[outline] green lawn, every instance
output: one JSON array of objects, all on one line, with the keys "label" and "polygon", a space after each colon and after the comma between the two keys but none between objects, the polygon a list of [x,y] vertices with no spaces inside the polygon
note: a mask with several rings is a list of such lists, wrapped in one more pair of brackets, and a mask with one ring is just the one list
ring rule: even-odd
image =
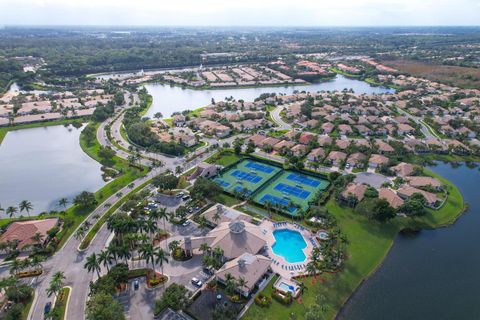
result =
[{"label": "green lawn", "polygon": [[32,295],[31,297],[24,306],[23,311],[22,309],[22,314],[21,319],[23,320],[27,320],[29,312],[32,306],[35,296],[35,290],[32,289]]},{"label": "green lawn", "polygon": [[242,201],[235,198],[232,196],[222,193],[223,194],[219,194],[214,197],[213,200],[226,206],[230,207],[238,204]]},{"label": "green lawn", "polygon": [[70,292],[70,288],[69,287],[65,287],[61,289],[59,296],[59,298],[56,302],[53,311],[52,309],[52,313],[54,312],[58,312],[59,317],[57,318],[61,320],[65,319],[65,316],[66,308]]},{"label": "green lawn", "polygon": [[206,162],[223,166],[227,166],[232,164],[238,161],[242,158],[240,155],[237,155],[232,152],[228,151],[224,151],[224,152],[214,154],[214,155],[206,160]]},{"label": "green lawn", "polygon": [[[344,269],[337,274],[323,274],[316,277],[325,283],[318,282],[312,285],[313,278],[305,278],[307,289],[302,296],[302,303],[295,302],[290,306],[284,306],[274,300],[270,307],[263,309],[254,304],[247,312],[243,319],[269,320],[282,319],[294,312],[298,319],[304,319],[304,314],[307,306],[315,304],[315,297],[319,294],[325,295],[327,307],[326,319],[333,319],[344,303],[354,291],[382,262],[389,250],[397,233],[404,228],[434,228],[450,224],[456,220],[463,210],[463,200],[457,188],[444,179],[440,178],[446,184],[449,191],[449,197],[445,205],[439,211],[429,210],[426,216],[414,219],[408,218],[397,218],[385,224],[370,221],[364,217],[357,214],[350,208],[340,207],[334,200],[330,200],[326,206],[331,214],[335,216],[342,233],[346,235],[349,242],[347,251],[348,255]],[[264,292],[267,296],[271,289],[267,287]],[[432,175],[438,177],[437,175],[427,172]]]}]

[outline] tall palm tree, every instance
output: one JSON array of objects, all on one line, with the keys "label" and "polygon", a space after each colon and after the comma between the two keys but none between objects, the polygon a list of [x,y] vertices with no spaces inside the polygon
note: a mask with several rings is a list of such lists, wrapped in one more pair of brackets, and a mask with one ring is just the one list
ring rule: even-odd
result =
[{"label": "tall palm tree", "polygon": [[29,213],[31,209],[32,210],[33,210],[33,206],[31,202],[27,200],[22,200],[19,205],[20,211],[20,212],[27,211],[27,215],[30,217]]},{"label": "tall palm tree", "polygon": [[63,287],[65,278],[64,273],[59,271],[55,273],[50,281],[49,286],[46,290],[47,294],[50,297],[53,293],[57,299],[58,295],[58,294],[62,288]]},{"label": "tall palm tree", "polygon": [[93,253],[91,255],[87,257],[86,262],[84,265],[84,269],[85,267],[88,271],[89,272],[95,272],[96,270],[98,278],[100,278],[100,271],[101,269],[99,261],[97,258],[97,254]]},{"label": "tall palm tree", "polygon": [[314,278],[316,279],[317,268],[316,267],[315,262],[311,261],[308,263],[307,264],[305,270],[308,274],[313,275]]},{"label": "tall palm tree", "polygon": [[[165,207],[157,210],[158,212],[158,217],[161,219],[163,219],[163,226],[164,232],[167,232],[166,227],[166,220],[168,219],[169,215],[167,212]],[[167,252],[168,250],[168,237],[165,241],[165,245]]]},{"label": "tall palm tree", "polygon": [[0,206],[0,212],[4,212],[5,210],[5,209],[1,207],[1,203]]},{"label": "tall palm tree", "polygon": [[13,218],[14,215],[18,212],[18,208],[14,206],[10,206],[6,209],[6,213],[10,216],[8,217]]},{"label": "tall palm tree", "polygon": [[217,211],[216,211],[213,216],[212,218],[216,225],[217,223],[218,225],[218,221],[219,221],[221,217],[219,212]]},{"label": "tall palm tree", "polygon": [[15,275],[18,273],[22,266],[22,264],[20,260],[16,259],[14,259],[10,265],[10,266],[9,270],[10,274]]},{"label": "tall palm tree", "polygon": [[200,246],[199,250],[204,254],[207,252],[209,252],[211,248],[210,247],[207,243],[202,243]]},{"label": "tall palm tree", "polygon": [[113,258],[111,254],[108,250],[102,250],[98,255],[98,262],[107,268],[107,272],[109,272],[109,266],[111,263]]},{"label": "tall palm tree", "polygon": [[44,260],[44,258],[42,256],[38,255],[34,255],[30,260],[30,266],[34,268],[34,270],[42,269],[42,263]]},{"label": "tall palm tree", "polygon": [[146,220],[145,219],[144,229],[149,235],[151,240],[152,239],[154,234],[157,230],[157,224],[155,220],[151,218],[150,218]]},{"label": "tall palm tree", "polygon": [[65,210],[68,203],[68,199],[66,198],[61,198],[58,203],[59,205],[64,207]]},{"label": "tall palm tree", "polygon": [[168,257],[168,253],[159,247],[154,251],[155,263],[158,264],[160,266],[162,274],[164,274],[164,263],[168,263],[169,262]]},{"label": "tall palm tree", "polygon": [[117,257],[118,259],[118,255],[117,253],[118,251],[116,246],[112,241],[107,248],[107,252],[109,252],[109,254],[115,261],[116,264],[118,262]]},{"label": "tall palm tree", "polygon": [[129,247],[126,242],[123,242],[117,247],[118,251],[118,255],[119,257],[124,259],[126,265],[128,265],[128,259],[130,259],[132,255]]},{"label": "tall palm tree", "polygon": [[140,253],[143,259],[145,259],[147,266],[150,261],[152,264],[152,268],[154,271],[154,251],[153,246],[151,243],[147,243],[140,248]]}]

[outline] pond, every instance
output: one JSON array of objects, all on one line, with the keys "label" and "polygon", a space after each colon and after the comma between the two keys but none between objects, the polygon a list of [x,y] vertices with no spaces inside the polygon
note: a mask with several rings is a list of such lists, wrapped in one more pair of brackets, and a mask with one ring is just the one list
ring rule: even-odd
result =
[{"label": "pond", "polygon": [[447,164],[440,164],[430,169],[453,182],[460,190],[466,202],[470,205],[469,209],[453,226],[405,235],[398,235],[392,248],[379,270],[361,286],[346,305],[337,319],[361,320],[390,319],[425,319],[480,319],[480,304],[478,303],[480,295],[480,251],[478,247],[480,240],[480,200],[478,186],[480,175],[478,168],[469,168],[464,165],[455,169]]},{"label": "pond", "polygon": [[267,87],[247,88],[216,89],[212,90],[199,90],[185,89],[180,87],[161,84],[146,84],[145,87],[153,97],[153,103],[145,116],[152,118],[156,112],[161,112],[166,119],[173,113],[178,111],[191,110],[211,104],[212,97],[215,101],[220,101],[232,96],[237,100],[242,99],[246,101],[252,101],[263,93],[272,93],[293,94],[295,90],[312,92],[323,91],[330,91],[348,89],[352,89],[357,93],[379,93],[394,92],[393,89],[372,86],[366,82],[347,78],[341,75],[337,75],[335,79],[328,81],[316,83],[309,85]]},{"label": "pond", "polygon": [[18,206],[20,201],[25,200],[32,202],[34,209],[30,214],[35,215],[47,210],[58,209],[58,200],[64,197],[70,200],[83,190],[95,191],[104,185],[100,164],[84,153],[79,144],[79,138],[82,128],[77,129],[72,126],[49,126],[37,128],[9,131],[0,146],[0,203],[3,209],[9,206]]}]

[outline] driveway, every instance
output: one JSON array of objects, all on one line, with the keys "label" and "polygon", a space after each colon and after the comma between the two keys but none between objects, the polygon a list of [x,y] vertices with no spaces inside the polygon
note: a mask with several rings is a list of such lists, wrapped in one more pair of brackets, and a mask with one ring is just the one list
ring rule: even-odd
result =
[{"label": "driveway", "polygon": [[356,175],[354,182],[359,183],[363,183],[368,184],[375,188],[379,188],[386,182],[390,182],[389,178],[383,175],[375,173],[367,172],[361,172]]}]

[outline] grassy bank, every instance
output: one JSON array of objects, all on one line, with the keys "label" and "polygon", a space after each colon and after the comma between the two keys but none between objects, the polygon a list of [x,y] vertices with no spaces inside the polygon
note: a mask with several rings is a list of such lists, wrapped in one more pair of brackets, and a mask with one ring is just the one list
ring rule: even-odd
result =
[{"label": "grassy bank", "polygon": [[0,127],[0,144],[1,144],[7,133],[10,131],[25,129],[35,128],[49,126],[72,124],[75,121],[85,121],[85,119],[83,118],[77,118],[75,119],[66,119],[47,121],[37,122],[33,123],[23,124],[8,126]]},{"label": "grassy bank", "polygon": [[[112,159],[111,167],[112,167],[122,174],[95,192],[95,197],[99,205],[102,203],[112,195],[139,177],[146,175],[146,170],[142,171],[129,166],[127,161],[115,156]],[[66,216],[73,218],[73,223],[71,227],[61,231],[59,249],[73,232],[94,209],[95,208],[86,209],[75,205],[66,210]],[[80,145],[83,151],[96,161],[101,162],[102,159],[98,156],[98,152],[100,149],[100,143],[95,139],[93,143],[89,145],[86,141],[83,132],[80,136]],[[96,127],[97,129],[99,124],[92,123],[88,124]]]},{"label": "grassy bank", "polygon": [[[330,213],[336,217],[339,227],[348,239],[348,258],[342,271],[336,274],[322,274],[316,277],[322,281],[312,284],[313,277],[305,278],[304,282],[307,288],[302,297],[302,303],[295,302],[288,306],[284,306],[274,300],[269,308],[261,308],[254,304],[245,315],[244,319],[269,320],[285,318],[292,313],[296,314],[296,319],[303,319],[307,306],[316,304],[316,296],[323,295],[328,306],[325,314],[327,319],[333,319],[346,301],[360,284],[372,274],[381,264],[392,245],[395,237],[404,228],[437,228],[453,223],[463,211],[464,206],[462,196],[456,187],[448,181],[431,172],[425,172],[440,179],[446,184],[449,195],[448,199],[443,207],[437,211],[429,210],[426,216],[415,218],[397,218],[385,224],[374,222],[354,212],[351,208],[339,206],[334,200],[329,200],[326,206]],[[270,288],[266,288],[264,293],[268,295]]]}]

